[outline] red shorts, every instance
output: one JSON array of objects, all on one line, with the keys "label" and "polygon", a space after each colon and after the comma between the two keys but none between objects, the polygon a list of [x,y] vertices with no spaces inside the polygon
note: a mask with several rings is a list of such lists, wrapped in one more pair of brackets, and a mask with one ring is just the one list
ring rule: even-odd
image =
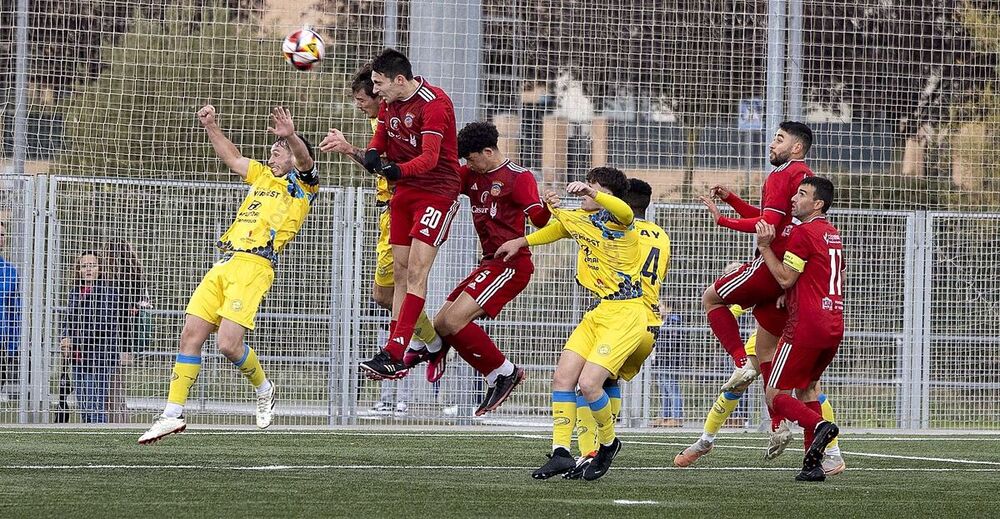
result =
[{"label": "red shorts", "polygon": [[533,273],[533,264],[529,256],[525,255],[520,256],[508,262],[500,260],[485,260],[462,281],[455,288],[447,298],[447,301],[454,301],[464,292],[469,294],[490,318],[495,318],[506,304],[519,294],[527,285]]},{"label": "red shorts", "polygon": [[430,193],[422,190],[397,187],[390,204],[390,219],[389,242],[392,245],[410,246],[413,238],[435,247],[440,246],[447,238],[449,229],[459,206],[456,199]]},{"label": "red shorts", "polygon": [[787,311],[783,308],[777,308],[776,300],[785,292],[771,274],[761,256],[751,262],[745,263],[732,273],[722,276],[715,281],[713,286],[726,305],[738,304],[744,308],[754,307],[753,314],[759,325],[774,336],[781,337],[787,318]]},{"label": "red shorts", "polygon": [[780,390],[806,389],[813,381],[817,381],[833,359],[838,350],[841,338],[830,338],[817,343],[810,339],[808,346],[804,345],[793,346],[782,337],[778,343],[772,366],[772,373],[769,385]]}]

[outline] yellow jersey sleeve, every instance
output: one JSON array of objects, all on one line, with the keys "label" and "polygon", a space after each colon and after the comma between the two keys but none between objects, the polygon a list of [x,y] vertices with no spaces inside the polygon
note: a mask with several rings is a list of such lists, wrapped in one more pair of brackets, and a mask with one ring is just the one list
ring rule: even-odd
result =
[{"label": "yellow jersey sleeve", "polygon": [[616,221],[624,225],[631,225],[634,219],[634,213],[630,206],[620,199],[612,195],[602,192],[598,192],[594,200],[611,214]]},{"label": "yellow jersey sleeve", "polygon": [[525,237],[529,246],[541,245],[551,243],[570,236],[563,225],[558,220],[554,220],[547,225],[529,234]]},{"label": "yellow jersey sleeve", "polygon": [[800,258],[796,255],[789,251],[785,251],[783,259],[783,264],[794,270],[799,273],[803,273],[806,262],[804,259]]}]

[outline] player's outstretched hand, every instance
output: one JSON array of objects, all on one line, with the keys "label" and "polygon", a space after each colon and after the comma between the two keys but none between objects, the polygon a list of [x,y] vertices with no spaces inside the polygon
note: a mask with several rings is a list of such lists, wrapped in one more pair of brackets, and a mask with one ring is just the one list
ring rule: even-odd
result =
[{"label": "player's outstretched hand", "polygon": [[700,195],[698,198],[709,211],[712,215],[713,221],[717,222],[721,217],[721,212],[718,208],[715,202],[708,196]]},{"label": "player's outstretched hand", "polygon": [[272,109],[271,116],[271,123],[273,126],[268,126],[268,131],[277,136],[283,138],[291,137],[295,132],[294,124],[289,111],[281,106],[277,106]]},{"label": "player's outstretched hand", "polygon": [[343,154],[351,154],[353,151],[353,147],[346,139],[341,131],[335,128],[330,128],[327,134],[320,143],[320,150],[324,152],[335,152]]},{"label": "player's outstretched hand", "polygon": [[518,252],[523,247],[527,246],[527,240],[522,237],[507,241],[498,247],[493,256],[494,259],[499,259],[506,261]]},{"label": "player's outstretched hand", "polygon": [[210,105],[206,105],[197,111],[197,116],[202,125],[205,127],[216,124],[216,110],[214,106]]},{"label": "player's outstretched hand", "polygon": [[728,187],[721,185],[716,185],[711,188],[711,195],[720,199],[720,200],[724,200],[732,194],[732,191]]},{"label": "player's outstretched hand", "polygon": [[597,190],[588,185],[587,183],[579,181],[574,181],[567,185],[566,190],[570,195],[587,196],[593,198],[597,196]]},{"label": "player's outstretched hand", "polygon": [[544,203],[548,205],[550,208],[555,209],[559,208],[561,204],[560,198],[556,192],[552,190],[546,190],[542,197]]},{"label": "player's outstretched hand", "polygon": [[759,220],[756,225],[756,233],[758,245],[758,248],[764,248],[769,247],[775,236],[775,230],[774,226],[763,220]]}]

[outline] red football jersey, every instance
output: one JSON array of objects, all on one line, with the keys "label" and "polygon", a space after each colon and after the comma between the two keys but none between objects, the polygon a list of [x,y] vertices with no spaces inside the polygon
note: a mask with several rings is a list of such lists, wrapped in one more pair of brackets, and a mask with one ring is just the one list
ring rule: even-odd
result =
[{"label": "red football jersey", "polygon": [[[381,103],[376,130],[369,147],[379,148],[389,160],[401,165],[421,155],[424,134],[436,134],[442,139],[438,161],[430,170],[404,176],[397,181],[397,186],[410,187],[453,198],[458,196],[461,186],[459,169],[456,122],[453,104],[448,95],[440,88],[430,84],[418,76],[420,86],[410,97],[390,103]],[[384,151],[377,146],[380,142],[386,142]]]},{"label": "red football jersey", "polygon": [[792,228],[792,204],[791,199],[796,193],[801,180],[805,177],[814,175],[803,160],[792,160],[774,169],[769,175],[762,186],[761,197],[761,211],[771,211],[781,215],[781,221],[775,227],[776,236],[770,247],[780,259],[785,249],[789,234]]},{"label": "red football jersey", "polygon": [[[532,207],[542,207],[536,181],[532,172],[506,159],[502,165],[488,173],[477,173],[466,167],[462,168],[463,186],[462,192],[469,197],[474,225],[480,240],[484,257],[491,257],[500,245],[509,240],[525,236],[526,214]],[[530,254],[529,248],[521,248],[520,254]]]},{"label": "red football jersey", "polygon": [[838,343],[844,332],[843,309],[843,279],[844,259],[840,232],[821,215],[794,227],[788,239],[783,259],[784,264],[801,272],[796,282],[786,293],[786,300],[789,316],[784,332],[785,341],[799,345],[806,345],[813,343],[819,346],[827,345],[834,340]]}]

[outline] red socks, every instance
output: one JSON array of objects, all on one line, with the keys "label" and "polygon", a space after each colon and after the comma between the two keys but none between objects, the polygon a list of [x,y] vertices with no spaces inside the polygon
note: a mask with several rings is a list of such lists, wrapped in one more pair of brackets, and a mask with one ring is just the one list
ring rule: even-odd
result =
[{"label": "red socks", "polygon": [[411,340],[416,322],[420,314],[424,307],[425,299],[410,293],[406,293],[401,306],[399,318],[394,330],[390,327],[390,337],[385,349],[393,360],[401,362],[405,351]]},{"label": "red socks", "polygon": [[[822,420],[822,415],[811,409],[804,403],[787,394],[781,393],[774,398],[773,405],[776,411],[785,417],[798,423],[804,430],[809,440],[810,445],[815,428]],[[819,408],[818,401],[816,407]]]},{"label": "red socks", "polygon": [[742,367],[747,360],[743,342],[740,334],[738,322],[728,308],[723,306],[710,311],[707,315],[709,325],[713,332],[729,355],[732,357],[737,367]]},{"label": "red socks", "polygon": [[[813,441],[815,432],[814,428],[804,428],[804,446],[807,450],[811,445]],[[822,421],[822,409],[820,403],[817,401],[810,401],[803,404],[810,410],[819,415]]]},{"label": "red socks", "polygon": [[505,362],[506,358],[482,328],[474,323],[469,323],[457,333],[443,338],[446,342],[454,347],[460,356],[481,375],[485,376],[497,369]]}]

